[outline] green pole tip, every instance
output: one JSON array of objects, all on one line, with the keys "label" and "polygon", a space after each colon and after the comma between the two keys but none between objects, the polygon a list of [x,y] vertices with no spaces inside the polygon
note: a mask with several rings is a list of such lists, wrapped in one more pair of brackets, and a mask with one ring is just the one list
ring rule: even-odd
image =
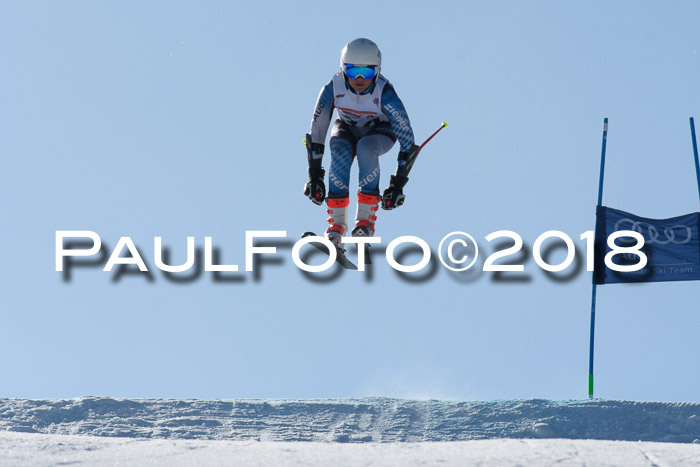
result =
[{"label": "green pole tip", "polygon": [[448,126],[448,122],[442,122],[443,126],[443,127],[447,128]]}]

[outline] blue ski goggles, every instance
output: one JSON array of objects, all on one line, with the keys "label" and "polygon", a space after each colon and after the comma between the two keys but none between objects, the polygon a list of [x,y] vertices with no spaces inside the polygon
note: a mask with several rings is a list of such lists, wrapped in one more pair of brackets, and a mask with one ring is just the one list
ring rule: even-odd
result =
[{"label": "blue ski goggles", "polygon": [[377,75],[376,66],[366,66],[362,65],[346,64],[345,67],[345,73],[348,78],[353,79],[357,78],[361,76],[366,80],[371,80]]}]

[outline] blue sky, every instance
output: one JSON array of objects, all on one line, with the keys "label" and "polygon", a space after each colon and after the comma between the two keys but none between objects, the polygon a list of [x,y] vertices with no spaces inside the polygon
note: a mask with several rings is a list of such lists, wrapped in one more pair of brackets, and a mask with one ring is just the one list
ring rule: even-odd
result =
[{"label": "blue sky", "polygon": [[[306,178],[306,153],[302,144],[319,90],[337,70],[340,50],[353,37],[370,37],[383,50],[383,70],[405,104],[419,142],[446,120],[450,125],[421,152],[406,189],[406,205],[392,212],[380,211],[377,228],[385,246],[399,235],[418,235],[436,248],[442,236],[459,229],[475,236],[486,254],[495,251],[483,237],[504,228],[519,233],[530,248],[540,233],[554,229],[568,233],[583,252],[579,234],[593,229],[603,117],[610,119],[604,204],[647,217],[671,217],[699,210],[688,119],[700,110],[697,2],[503,2],[377,3],[355,8],[346,4],[266,2],[4,2],[0,13],[0,50],[5,66],[0,78],[0,150],[3,168],[1,228],[5,267],[0,270],[3,369],[0,396],[36,398],[81,396],[223,398],[398,396],[458,399],[540,398],[573,399],[586,397],[591,275],[581,270],[566,281],[550,280],[529,257],[519,281],[497,281],[492,273],[449,274],[441,265],[431,277],[400,278],[380,256],[371,276],[351,271],[323,284],[307,279],[292,262],[290,244],[305,230],[322,231],[326,214],[300,194]],[[597,296],[596,396],[621,399],[700,401],[698,284],[688,283],[600,286]],[[122,235],[131,237],[150,266],[154,266],[153,237],[161,236],[175,263],[184,261],[186,236],[195,236],[198,248],[211,235],[224,261],[242,267],[232,280],[215,283],[210,272],[186,283],[172,282],[154,267],[150,282],[144,275],[115,276],[98,266],[77,268],[68,283],[54,268],[56,230],[92,230],[112,249]],[[278,262],[262,264],[258,276],[243,271],[247,230],[286,230],[288,243],[279,249]],[[394,168],[397,147],[382,158],[382,188]]]}]

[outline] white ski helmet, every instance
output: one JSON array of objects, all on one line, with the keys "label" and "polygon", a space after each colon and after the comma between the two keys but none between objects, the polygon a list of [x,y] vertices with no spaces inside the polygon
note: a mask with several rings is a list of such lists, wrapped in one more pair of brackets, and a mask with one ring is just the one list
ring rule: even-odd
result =
[{"label": "white ski helmet", "polygon": [[345,65],[349,64],[371,66],[377,66],[377,76],[381,68],[381,53],[376,43],[366,38],[357,38],[347,43],[341,52],[340,63],[341,71],[345,72]]}]

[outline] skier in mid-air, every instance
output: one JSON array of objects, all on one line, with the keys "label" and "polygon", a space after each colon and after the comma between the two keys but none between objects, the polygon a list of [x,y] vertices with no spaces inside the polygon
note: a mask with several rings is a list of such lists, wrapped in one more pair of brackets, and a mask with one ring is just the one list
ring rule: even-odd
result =
[{"label": "skier in mid-air", "polygon": [[[406,175],[406,162],[411,160],[420,148],[415,145],[414,136],[406,110],[389,81],[381,73],[381,53],[377,45],[369,39],[359,38],[348,42],[341,53],[340,64],[341,69],[321,91],[317,100],[309,134],[306,140],[308,159],[309,179],[303,192],[317,205],[321,205],[325,199],[327,204],[328,224],[325,235],[337,248],[344,249],[341,240],[348,230],[349,189],[350,171],[354,159],[357,158],[359,169],[358,203],[352,236],[374,236],[376,216],[380,202],[383,209],[389,210],[401,206],[405,199],[403,189],[408,179]],[[380,169],[378,157],[390,150],[398,139],[400,146],[396,174],[391,176],[389,186],[380,197],[379,188]],[[330,139],[331,158],[328,196],[324,181],[325,171],[322,167],[325,140],[334,108],[339,115],[334,123]]]}]

